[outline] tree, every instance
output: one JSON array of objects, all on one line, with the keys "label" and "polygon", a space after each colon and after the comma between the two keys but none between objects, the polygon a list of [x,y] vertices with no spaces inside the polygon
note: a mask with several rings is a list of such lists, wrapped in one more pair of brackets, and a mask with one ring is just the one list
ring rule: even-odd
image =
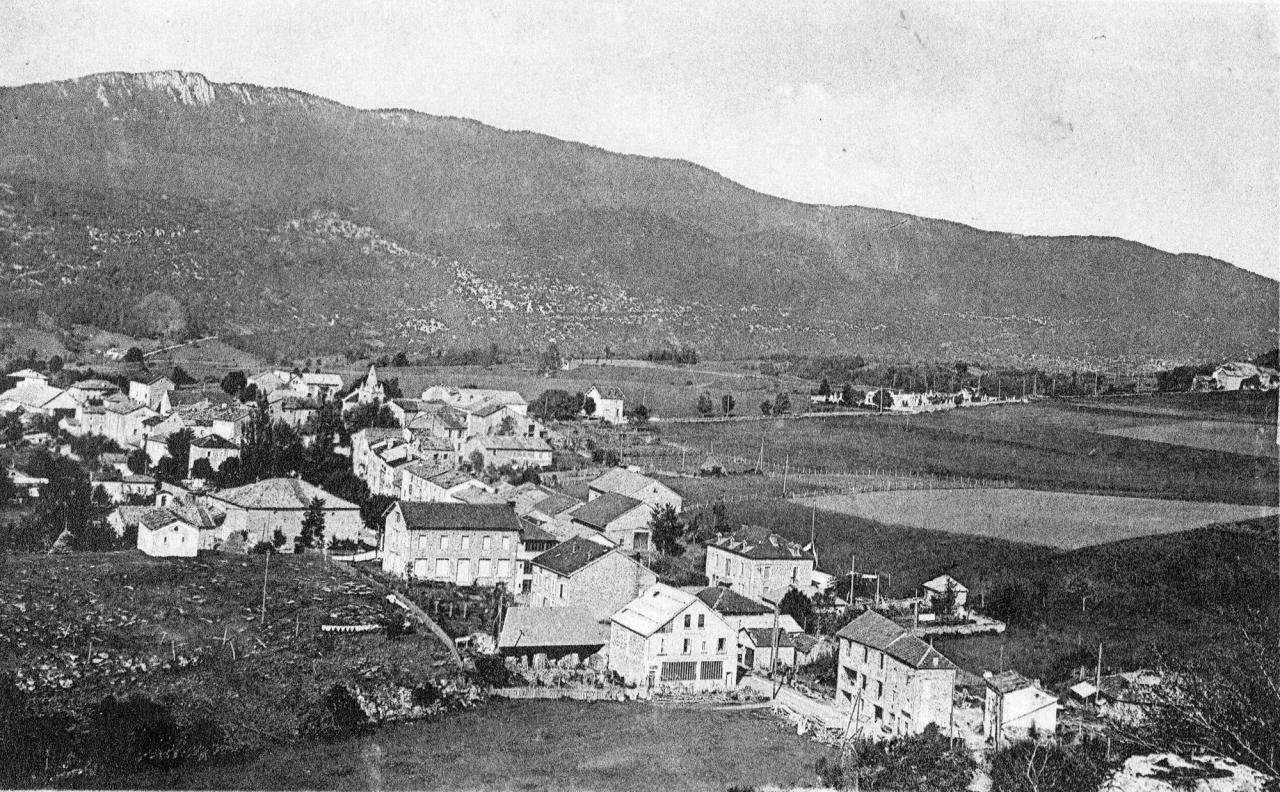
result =
[{"label": "tree", "polygon": [[995,753],[991,758],[992,788],[1001,792],[1094,792],[1100,788],[1109,773],[1105,742],[1096,739],[1083,741],[1078,747],[1033,741],[1019,741]]},{"label": "tree", "polygon": [[238,398],[248,385],[248,381],[244,372],[239,370],[234,370],[227,373],[222,379],[220,385],[221,389],[230,396]]},{"label": "tree", "polygon": [[0,466],[0,506],[7,504],[17,496],[17,488],[9,477],[8,472],[1,463]]},{"label": "tree", "polygon": [[64,361],[62,357],[58,355],[53,355],[48,360],[46,366],[47,369],[50,374],[55,374],[61,371],[64,367]]},{"label": "tree", "polygon": [[775,414],[780,415],[784,414],[790,410],[790,400],[787,392],[779,392],[774,401],[773,410]]},{"label": "tree", "polygon": [[366,528],[376,533],[380,538],[385,528],[385,515],[387,511],[396,501],[394,497],[386,495],[371,495],[360,501],[360,513],[362,521]]},{"label": "tree", "polygon": [[166,456],[156,465],[154,473],[158,479],[169,482],[179,482],[187,476],[191,443],[194,437],[193,432],[187,428],[170,434],[166,441]]},{"label": "tree", "polygon": [[957,592],[954,580],[948,579],[943,591],[934,597],[932,605],[932,609],[935,614],[939,616],[951,616],[955,611],[957,603]]},{"label": "tree", "polygon": [[143,352],[137,347],[135,346],[128,349],[123,359],[125,362],[134,363],[139,363],[143,361]]},{"label": "tree", "polygon": [[560,352],[556,343],[553,342],[549,344],[540,357],[540,371],[544,373],[549,373],[559,371],[563,366],[563,361]]},{"label": "tree", "polygon": [[475,450],[469,455],[468,460],[472,473],[477,474],[481,473],[484,469],[484,465],[485,459],[483,454],[480,450]]},{"label": "tree", "polygon": [[731,414],[736,404],[734,397],[729,394],[723,394],[721,401],[722,414],[727,415]]},{"label": "tree", "polygon": [[894,402],[892,393],[886,388],[880,388],[875,391],[872,400],[874,404],[882,410],[892,408]]},{"label": "tree", "polygon": [[130,471],[135,474],[142,475],[146,473],[149,465],[149,458],[147,454],[142,448],[130,450],[126,458],[126,464]]},{"label": "tree", "polygon": [[761,402],[760,407],[762,414],[766,416],[771,415],[773,407],[772,402],[767,399]]},{"label": "tree", "polygon": [[195,383],[197,380],[188,373],[183,367],[175,365],[172,371],[171,378],[176,386],[181,387]]},{"label": "tree", "polygon": [[298,546],[304,549],[314,547],[323,547],[323,537],[325,526],[324,501],[319,498],[313,498],[305,508],[301,528],[301,532],[298,538]]},{"label": "tree", "polygon": [[583,406],[581,394],[572,395],[562,389],[549,389],[540,394],[531,405],[531,410],[537,418],[543,421],[557,420],[568,421],[575,419]]},{"label": "tree", "polygon": [[648,425],[650,414],[648,408],[642,404],[637,404],[628,412],[628,416],[636,426],[641,427]]},{"label": "tree", "polygon": [[390,363],[391,367],[406,367],[410,365],[410,362],[407,355],[404,351],[398,351],[393,357]]},{"label": "tree", "polygon": [[697,410],[700,415],[705,416],[710,416],[714,411],[714,406],[710,394],[705,391],[699,395],[697,402]]},{"label": "tree", "polygon": [[845,384],[842,390],[841,399],[842,404],[846,406],[853,406],[855,402],[855,393],[851,384]]},{"label": "tree", "polygon": [[596,408],[595,400],[591,397],[583,395],[585,396],[581,396],[581,410],[585,416],[589,417],[595,414]]},{"label": "tree", "polygon": [[813,610],[813,603],[806,595],[796,589],[789,589],[778,606],[780,613],[792,616],[801,626],[807,630]]},{"label": "tree", "polygon": [[933,722],[919,734],[880,740],[861,737],[850,742],[842,754],[818,758],[815,769],[824,785],[839,789],[855,788],[912,792],[964,789],[970,784],[976,761],[962,743],[953,749],[950,739]]},{"label": "tree", "polygon": [[832,392],[830,384],[826,377],[823,377],[817,390],[817,394],[824,397],[830,396]]},{"label": "tree", "polygon": [[670,504],[665,504],[654,512],[649,525],[650,533],[654,546],[659,552],[669,556],[680,556],[686,550],[679,540],[683,534],[683,527],[674,506]]},{"label": "tree", "polygon": [[191,477],[198,479],[211,480],[216,476],[208,457],[201,457],[192,464],[190,472]]},{"label": "tree", "polygon": [[512,436],[515,432],[515,420],[513,416],[507,415],[502,420],[496,434],[500,436]]}]

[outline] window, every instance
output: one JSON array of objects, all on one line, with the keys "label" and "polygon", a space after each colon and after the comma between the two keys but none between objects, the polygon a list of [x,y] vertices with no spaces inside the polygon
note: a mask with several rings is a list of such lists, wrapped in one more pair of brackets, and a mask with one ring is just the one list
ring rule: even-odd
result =
[{"label": "window", "polygon": [[649,548],[649,536],[648,532],[635,532],[633,536],[633,549],[637,551],[647,551]]},{"label": "window", "polygon": [[697,618],[697,624],[698,628],[703,628],[705,624],[705,614],[699,614]]},{"label": "window", "polygon": [[460,549],[464,551],[468,550],[470,547],[470,536],[465,534],[461,536],[460,543]]},{"label": "window", "polygon": [[497,577],[506,579],[511,576],[511,562],[507,559],[499,559],[497,563]]},{"label": "window", "polygon": [[882,707],[878,705],[874,707],[874,718],[877,722],[883,720],[883,711]]},{"label": "window", "polygon": [[868,677],[864,674],[861,678],[861,689],[866,691],[868,684]]},{"label": "window", "polygon": [[716,649],[717,653],[724,653],[725,649],[725,639],[720,637],[717,641]]},{"label": "window", "polygon": [[884,652],[879,652],[879,667],[882,671],[884,667]]},{"label": "window", "polygon": [[691,654],[691,640],[686,638],[682,642],[682,654]]},{"label": "window", "polygon": [[447,550],[449,545],[449,537],[443,534],[440,538],[440,550]]},{"label": "window", "polygon": [[559,598],[563,599],[564,597],[564,584],[562,583],[560,584],[559,585]]},{"label": "window", "polygon": [[705,655],[707,651],[707,643],[704,639],[701,643],[701,647],[700,652]]},{"label": "window", "polygon": [[792,582],[797,581],[798,573],[798,567],[792,567],[791,572],[791,578]]},{"label": "window", "polygon": [[492,547],[492,537],[489,535],[483,535],[481,542],[481,548],[484,550],[490,550]]},{"label": "window", "polygon": [[448,560],[442,559],[438,559],[436,562],[435,577],[438,579],[450,579],[450,564]]},{"label": "window", "polygon": [[683,624],[684,628],[689,629],[691,626],[691,618],[692,618],[690,614],[685,614]]},{"label": "window", "polygon": [[477,563],[477,569],[476,574],[478,578],[488,578],[492,577],[492,563],[491,559],[480,559]]},{"label": "window", "polygon": [[719,680],[723,672],[723,661],[703,661],[700,665],[700,679],[705,680]]},{"label": "window", "polygon": [[666,655],[665,646],[665,638],[659,638],[658,649],[657,653],[660,655]]},{"label": "window", "polygon": [[877,681],[877,687],[876,694],[877,698],[883,698],[883,682]]},{"label": "window", "polygon": [[686,661],[688,662],[663,662],[661,672],[661,679],[664,681],[694,681],[697,677],[697,662]]},{"label": "window", "polygon": [[510,551],[511,547],[511,537],[508,535],[503,535],[501,539],[501,546],[503,551]]},{"label": "window", "polygon": [[863,663],[867,663],[869,658],[869,649],[864,646],[863,659]]}]

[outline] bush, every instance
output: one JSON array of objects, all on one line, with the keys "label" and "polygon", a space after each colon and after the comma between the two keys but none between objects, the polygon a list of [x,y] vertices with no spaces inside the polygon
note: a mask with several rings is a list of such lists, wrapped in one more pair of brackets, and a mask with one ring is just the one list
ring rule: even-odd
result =
[{"label": "bush", "polygon": [[168,708],[142,695],[135,695],[121,702],[109,695],[99,704],[93,735],[98,763],[103,766],[125,769],[141,764],[159,767],[172,767],[180,763],[180,746],[181,736],[175,720]]},{"label": "bush", "polygon": [[356,699],[344,685],[335,684],[318,700],[309,705],[299,718],[299,733],[305,737],[330,741],[334,741],[362,733],[369,728],[369,721]]},{"label": "bush", "polygon": [[1087,741],[1075,747],[1024,741],[1012,745],[995,754],[991,761],[992,792],[1093,792],[1099,788],[1108,772],[1105,760],[1106,748],[1101,742]]},{"label": "bush", "polygon": [[509,672],[503,659],[499,656],[480,656],[475,659],[474,681],[480,686],[492,688],[499,688],[508,686],[509,680]]}]

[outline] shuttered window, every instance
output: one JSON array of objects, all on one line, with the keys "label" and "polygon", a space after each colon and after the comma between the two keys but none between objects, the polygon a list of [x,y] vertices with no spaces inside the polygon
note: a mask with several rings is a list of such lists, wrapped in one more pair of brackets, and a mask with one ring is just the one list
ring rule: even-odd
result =
[{"label": "shuttered window", "polygon": [[698,662],[665,662],[662,664],[661,679],[664,681],[693,681],[697,679],[697,668]]},{"label": "shuttered window", "polygon": [[705,680],[719,680],[723,673],[723,663],[720,661],[702,661],[700,671],[700,679]]}]

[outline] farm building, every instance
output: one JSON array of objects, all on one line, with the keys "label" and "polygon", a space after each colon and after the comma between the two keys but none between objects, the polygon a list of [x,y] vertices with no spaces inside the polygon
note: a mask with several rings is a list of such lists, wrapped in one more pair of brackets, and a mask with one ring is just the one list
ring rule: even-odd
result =
[{"label": "farm building", "polygon": [[333,373],[305,372],[300,377],[301,388],[307,397],[321,403],[327,402],[336,396],[344,386],[344,382],[341,376]]},{"label": "farm building", "polygon": [[760,598],[781,587],[793,586],[804,589],[810,586],[814,563],[813,557],[800,545],[759,526],[742,526],[739,530],[725,537],[719,538],[707,545],[705,573],[711,584],[731,586],[737,592],[751,598]]},{"label": "farm building", "polygon": [[1016,671],[1010,670],[994,675],[989,672],[984,674],[986,685],[983,733],[998,746],[1034,736],[1052,738],[1056,732],[1058,704],[1057,697],[1045,691],[1035,682],[1024,677]]},{"label": "farm building", "polygon": [[648,688],[671,687],[697,691],[732,689],[736,683],[737,634],[722,618],[694,595],[658,582],[612,615],[610,629],[609,667],[629,683]]},{"label": "farm building", "polygon": [[388,510],[383,540],[383,571],[400,577],[456,583],[460,585],[484,585],[505,584],[510,592],[517,590],[518,576],[517,557],[523,524],[510,506],[489,504],[433,503],[399,501]]},{"label": "farm building", "polygon": [[1230,391],[1245,390],[1271,390],[1280,387],[1280,371],[1245,362],[1230,362],[1216,368],[1211,376],[1218,390]]},{"label": "farm building", "polygon": [[69,417],[75,414],[79,405],[73,395],[62,389],[48,385],[47,381],[31,378],[21,380],[18,385],[0,394],[0,413],[21,412],[57,417]]},{"label": "farm building", "polygon": [[609,624],[602,622],[588,610],[574,607],[535,607],[513,607],[506,612],[497,643],[499,652],[503,657],[518,657],[524,664],[539,667],[549,661],[553,662],[565,660],[574,665],[598,654],[609,641]]},{"label": "farm building", "polygon": [[851,715],[860,727],[884,730],[894,735],[917,734],[934,722],[946,731],[950,725],[957,666],[936,650],[888,618],[869,609],[836,633],[840,643],[837,677],[837,705],[854,709]]},{"label": "farm building", "polygon": [[503,467],[509,465],[515,468],[543,468],[550,467],[552,463],[552,448],[541,438],[515,435],[486,435],[473,436],[462,444],[461,454],[464,459],[469,459],[475,454],[479,453],[485,466]]},{"label": "farm building", "polygon": [[281,531],[286,540],[282,551],[291,553],[296,538],[301,535],[303,516],[314,499],[322,500],[324,520],[323,540],[327,543],[332,540],[358,541],[365,530],[359,507],[298,478],[273,478],[207,495],[210,505],[226,513],[218,537],[222,544],[243,542],[246,550],[263,541],[272,541],[276,530]]},{"label": "farm building", "polygon": [[592,399],[595,405],[594,411],[590,417],[602,420],[611,424],[621,424],[626,422],[624,411],[625,396],[621,390],[615,386],[608,386],[602,387],[593,385],[584,395]]},{"label": "farm building", "polygon": [[571,515],[571,523],[596,532],[627,552],[648,552],[650,548],[650,532],[649,525],[652,515],[651,507],[639,500],[610,492],[576,508]]},{"label": "farm building", "polygon": [[198,526],[166,508],[149,508],[140,516],[138,525],[137,548],[147,555],[159,557],[195,557],[198,552],[200,539]]},{"label": "farm building", "polygon": [[777,647],[777,668],[794,667],[796,655],[795,645],[787,632],[780,628],[776,629],[760,627],[744,627],[739,630],[738,638],[739,646],[738,662],[741,666],[765,672],[774,668],[775,640]]},{"label": "farm building", "polygon": [[947,594],[949,586],[954,595],[954,609],[962,609],[967,605],[968,589],[964,585],[949,575],[943,574],[932,579],[921,585],[922,595],[922,606],[931,607],[936,599]]},{"label": "farm building", "polygon": [[546,607],[575,607],[591,612],[596,620],[605,619],[619,608],[636,598],[640,592],[657,582],[657,575],[624,553],[584,538],[575,537],[548,550],[532,560],[533,576],[530,601],[532,605]]},{"label": "farm building", "polygon": [[588,500],[590,501],[608,493],[614,493],[645,502],[655,509],[669,504],[678,512],[682,510],[683,500],[681,496],[661,482],[625,468],[616,467],[610,469],[589,483],[588,490]]}]

